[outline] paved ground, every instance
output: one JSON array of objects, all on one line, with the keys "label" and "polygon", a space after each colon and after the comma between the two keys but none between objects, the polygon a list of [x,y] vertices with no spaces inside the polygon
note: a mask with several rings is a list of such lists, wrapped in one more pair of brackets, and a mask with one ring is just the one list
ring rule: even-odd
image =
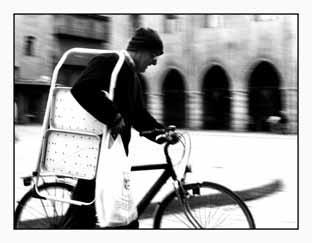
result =
[{"label": "paved ground", "polygon": [[[188,178],[189,181],[211,181],[220,183],[234,190],[247,192],[256,199],[248,202],[255,219],[258,228],[297,228],[297,135],[275,135],[247,133],[238,133],[195,131],[189,131],[192,142],[192,151],[190,159],[192,164],[193,172]],[[22,184],[20,177],[31,173],[35,168],[39,147],[41,130],[40,126],[16,126],[17,140],[15,144],[15,199],[18,200],[28,190]],[[158,163],[163,160],[162,147],[151,142],[144,138],[140,138],[134,131],[131,147],[131,157],[135,164],[143,164]],[[159,174],[155,172],[135,172],[133,178],[134,197],[137,202]],[[171,187],[169,183],[153,201],[159,201]],[[148,218],[141,221],[142,228],[150,227],[152,220]],[[178,147],[174,153],[179,155],[180,151]]]}]

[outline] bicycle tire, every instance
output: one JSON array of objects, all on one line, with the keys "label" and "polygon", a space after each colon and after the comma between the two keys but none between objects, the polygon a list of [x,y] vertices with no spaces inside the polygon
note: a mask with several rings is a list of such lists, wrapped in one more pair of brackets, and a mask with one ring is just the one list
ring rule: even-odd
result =
[{"label": "bicycle tire", "polygon": [[[200,224],[201,228],[214,229],[222,228],[223,229],[254,229],[255,225],[254,220],[250,211],[244,201],[243,201],[231,190],[219,184],[210,182],[203,182],[201,183],[188,184],[183,186],[187,195],[185,199],[191,210],[191,213]],[[158,229],[163,228],[167,229],[174,228],[195,228],[188,219],[185,214],[183,205],[179,200],[175,191],[171,191],[162,201],[156,211],[154,222],[154,228]]]},{"label": "bicycle tire", "polygon": [[[37,229],[62,228],[62,223],[63,218],[70,204],[37,197],[34,188],[27,192],[19,202],[16,208],[14,218],[14,229]],[[37,186],[40,193],[51,195],[61,195],[69,200],[71,197],[71,195],[74,189],[74,186],[63,182],[51,182]]]}]

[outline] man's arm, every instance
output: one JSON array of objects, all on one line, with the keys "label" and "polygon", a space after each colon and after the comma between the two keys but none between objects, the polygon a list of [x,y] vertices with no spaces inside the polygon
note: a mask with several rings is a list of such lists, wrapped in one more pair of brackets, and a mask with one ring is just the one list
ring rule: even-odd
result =
[{"label": "man's arm", "polygon": [[[137,88],[136,107],[135,114],[133,118],[133,126],[136,130],[140,132],[143,131],[149,131],[155,129],[161,129],[165,128],[165,126],[159,123],[147,110],[144,104],[142,91],[140,83],[138,82]],[[156,142],[157,133],[153,133],[155,134],[143,135],[147,138],[153,141],[154,142]]]}]

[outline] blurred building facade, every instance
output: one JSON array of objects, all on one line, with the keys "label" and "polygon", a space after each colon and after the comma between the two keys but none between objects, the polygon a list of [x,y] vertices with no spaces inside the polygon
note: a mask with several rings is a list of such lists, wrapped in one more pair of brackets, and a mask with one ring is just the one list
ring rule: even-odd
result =
[{"label": "blurred building facade", "polygon": [[[297,133],[298,102],[297,57],[297,15],[156,15],[103,15],[99,16],[85,15],[38,15],[33,17],[27,15],[15,16],[15,96],[20,110],[25,103],[20,97],[26,86],[46,96],[49,82],[36,79],[41,76],[51,76],[56,61],[65,50],[71,47],[83,47],[121,50],[125,48],[135,29],[141,26],[150,27],[158,31],[164,43],[165,53],[158,60],[158,65],[148,69],[142,76],[142,84],[148,109],[159,120],[167,124],[175,124],[180,128],[243,131],[272,131],[267,120],[278,121],[283,127],[283,131],[289,133]],[[70,86],[82,68],[87,58],[75,57],[60,76],[62,84]],[[27,43],[37,42],[37,57],[30,61],[31,57],[25,55]],[[94,33],[89,33],[90,26],[98,26]],[[19,111],[19,118],[23,112]]]},{"label": "blurred building facade", "polygon": [[[79,47],[101,49],[106,49],[110,36],[110,29],[109,20],[106,16],[90,15],[14,15],[14,31],[15,43],[14,52],[15,56],[14,69],[14,76],[15,80],[14,87],[14,98],[18,108],[17,122],[22,123],[35,122],[39,123],[42,122],[46,106],[52,73],[58,61],[65,51],[74,47]],[[75,55],[69,57],[60,70],[58,77],[58,84],[68,86],[72,85],[87,63],[91,56],[81,55]]]}]

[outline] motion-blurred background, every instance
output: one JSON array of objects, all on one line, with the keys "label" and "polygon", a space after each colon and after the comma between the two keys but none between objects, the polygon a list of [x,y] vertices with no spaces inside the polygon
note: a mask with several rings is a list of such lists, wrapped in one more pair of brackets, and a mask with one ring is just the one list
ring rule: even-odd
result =
[{"label": "motion-blurred background", "polygon": [[[107,15],[103,14],[14,14],[14,104],[16,124],[41,124],[44,114],[53,70],[61,55],[67,50],[74,47],[120,50],[125,48],[135,29],[141,26],[150,27],[158,31],[164,43],[165,53],[158,59],[158,65],[148,70],[141,76],[147,108],[156,119],[167,124],[174,124],[179,128],[196,130],[243,131],[296,134],[298,129],[297,37],[297,14],[283,14],[276,15],[262,14],[225,14],[221,15],[199,14],[193,15],[185,14],[181,15],[167,14],[163,15],[119,14]],[[71,87],[91,56],[81,55],[73,55],[63,66],[59,75],[58,84]]]}]

